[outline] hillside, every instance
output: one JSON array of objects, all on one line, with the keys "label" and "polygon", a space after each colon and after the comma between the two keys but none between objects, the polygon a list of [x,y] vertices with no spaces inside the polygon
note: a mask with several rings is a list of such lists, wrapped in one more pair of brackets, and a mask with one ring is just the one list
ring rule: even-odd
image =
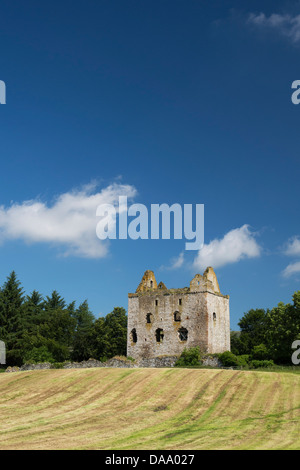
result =
[{"label": "hillside", "polygon": [[248,372],[228,370],[182,369],[124,369],[100,368],[96,369],[50,370],[0,374],[0,449],[188,449],[300,449],[300,374],[265,372]]}]

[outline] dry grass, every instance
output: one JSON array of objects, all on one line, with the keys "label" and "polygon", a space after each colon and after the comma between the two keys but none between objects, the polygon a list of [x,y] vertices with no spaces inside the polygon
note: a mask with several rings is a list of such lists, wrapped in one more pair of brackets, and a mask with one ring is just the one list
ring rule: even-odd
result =
[{"label": "dry grass", "polygon": [[0,374],[0,449],[169,449],[300,449],[299,425],[300,421],[300,375],[285,373],[246,372],[226,370],[184,369],[98,369],[50,370]]}]

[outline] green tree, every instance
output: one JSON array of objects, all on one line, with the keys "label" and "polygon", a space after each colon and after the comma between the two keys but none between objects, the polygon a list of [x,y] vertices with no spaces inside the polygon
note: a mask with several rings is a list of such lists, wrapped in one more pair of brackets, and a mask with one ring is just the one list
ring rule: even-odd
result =
[{"label": "green tree", "polygon": [[185,348],[178,359],[175,364],[176,367],[197,366],[201,365],[202,361],[201,360],[201,355],[200,348],[198,347],[191,347],[193,348],[186,349]]},{"label": "green tree", "polygon": [[65,301],[56,290],[54,290],[51,295],[51,297],[47,296],[46,299],[44,307],[46,311],[47,310],[52,309],[52,310],[60,308],[63,309],[66,307],[66,303]]},{"label": "green tree", "polygon": [[261,345],[254,346],[252,350],[251,357],[251,359],[258,360],[264,360],[269,358],[270,354],[270,353],[268,350],[268,349],[265,344],[259,344]]},{"label": "green tree", "polygon": [[241,330],[239,338],[239,343],[235,342],[235,351],[241,354],[251,354],[254,347],[260,344],[264,344],[266,340],[266,336],[268,328],[267,324],[268,310],[260,309],[252,309],[246,312],[238,324]]},{"label": "green tree", "polygon": [[6,343],[7,353],[7,365],[20,365],[22,362],[22,356],[21,343],[22,335],[24,331],[26,322],[23,315],[24,311],[23,310],[24,294],[20,283],[17,278],[16,274],[13,270],[5,282],[3,287],[0,292],[0,338]]},{"label": "green tree", "polygon": [[52,363],[55,362],[53,355],[52,355],[47,346],[47,345],[37,347],[33,347],[24,354],[24,363],[37,363],[48,362]]},{"label": "green tree", "polygon": [[125,309],[121,307],[115,307],[112,312],[106,315],[106,317],[97,319],[94,324],[93,336],[93,342],[94,358],[101,359],[110,358],[117,355],[126,355],[127,343],[127,317]]},{"label": "green tree", "polygon": [[100,317],[95,320],[92,331],[91,336],[91,342],[92,352],[91,356],[96,359],[103,360],[107,358],[105,354],[107,350],[109,338],[105,337],[104,332],[104,324],[105,322],[104,317]]},{"label": "green tree", "polygon": [[230,339],[231,351],[236,355],[241,355],[246,353],[246,349],[245,345],[241,340],[241,332],[239,331],[231,331],[230,334]]},{"label": "green tree", "polygon": [[107,347],[106,356],[111,357],[118,355],[126,355],[127,349],[127,317],[125,309],[121,307],[115,307],[112,312],[108,314],[105,318],[104,327],[105,331],[105,335],[109,340],[109,344]]},{"label": "green tree", "polygon": [[24,321],[25,327],[27,331],[32,331],[36,332],[36,326],[41,323],[43,318],[44,304],[44,300],[41,294],[35,290],[34,290],[31,295],[27,295],[25,300],[23,309],[24,311]]},{"label": "green tree", "polygon": [[20,345],[22,352],[22,356],[23,362],[27,362],[28,356],[32,350],[41,347],[46,347],[43,344],[43,338],[40,334],[39,330],[40,326],[44,319],[44,300],[41,294],[34,290],[31,295],[27,295],[25,300],[23,304],[23,308],[24,330],[20,341]]},{"label": "green tree", "polygon": [[41,341],[36,347],[42,346],[46,346],[56,362],[61,362],[70,359],[73,345],[76,322],[72,315],[66,307],[66,301],[59,295],[57,291],[53,291],[50,297],[47,296],[44,306],[43,313],[43,319],[38,329]]},{"label": "green tree", "polygon": [[235,367],[239,366],[239,364],[238,357],[230,351],[225,351],[219,355],[219,359],[224,367]]},{"label": "green tree", "polygon": [[92,337],[95,318],[89,308],[87,299],[75,310],[71,313],[76,322],[73,345],[72,359],[79,362],[85,360],[89,359],[93,354],[92,341]]},{"label": "green tree", "polygon": [[267,345],[268,349],[271,353],[271,358],[278,363],[291,363],[291,359],[292,351],[291,347],[294,340],[300,339],[300,291],[294,293],[293,298],[293,304],[285,304],[281,302],[268,313],[268,322]]}]

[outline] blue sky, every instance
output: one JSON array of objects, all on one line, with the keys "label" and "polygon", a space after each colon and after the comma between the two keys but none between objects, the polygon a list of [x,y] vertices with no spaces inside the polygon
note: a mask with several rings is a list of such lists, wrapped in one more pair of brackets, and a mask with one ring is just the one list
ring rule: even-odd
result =
[{"label": "blue sky", "polygon": [[[300,139],[300,107],[291,102],[291,83],[300,78],[300,2],[252,1],[247,6],[238,1],[120,0],[54,0],[50,2],[2,0],[0,4],[0,79],[7,84],[7,104],[0,106],[0,261],[0,284],[14,269],[27,294],[36,289],[46,296],[56,289],[69,301],[75,300],[78,304],[87,298],[95,316],[108,314],[115,306],[127,306],[127,292],[134,292],[145,270],[150,269],[169,287],[187,287],[191,279],[205,264],[214,266],[223,293],[231,296],[231,326],[235,330],[238,321],[249,308],[272,308],[280,301],[289,302],[294,292],[300,289],[299,159]],[[113,202],[120,191],[131,196],[133,201],[150,207],[153,203],[205,204],[205,252],[184,251],[184,240],[112,240],[106,248],[95,236],[96,222],[94,202],[109,197]]]}]

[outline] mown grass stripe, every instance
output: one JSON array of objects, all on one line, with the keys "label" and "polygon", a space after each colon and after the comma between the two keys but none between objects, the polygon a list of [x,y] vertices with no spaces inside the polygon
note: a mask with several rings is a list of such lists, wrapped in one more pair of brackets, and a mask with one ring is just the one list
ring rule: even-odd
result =
[{"label": "mown grass stripe", "polygon": [[120,369],[88,369],[84,370],[61,370],[35,371],[28,373],[0,374],[0,449],[204,449],[264,449],[283,448],[295,449],[300,447],[300,375],[284,373],[258,372],[203,369],[133,369],[129,371]]}]

